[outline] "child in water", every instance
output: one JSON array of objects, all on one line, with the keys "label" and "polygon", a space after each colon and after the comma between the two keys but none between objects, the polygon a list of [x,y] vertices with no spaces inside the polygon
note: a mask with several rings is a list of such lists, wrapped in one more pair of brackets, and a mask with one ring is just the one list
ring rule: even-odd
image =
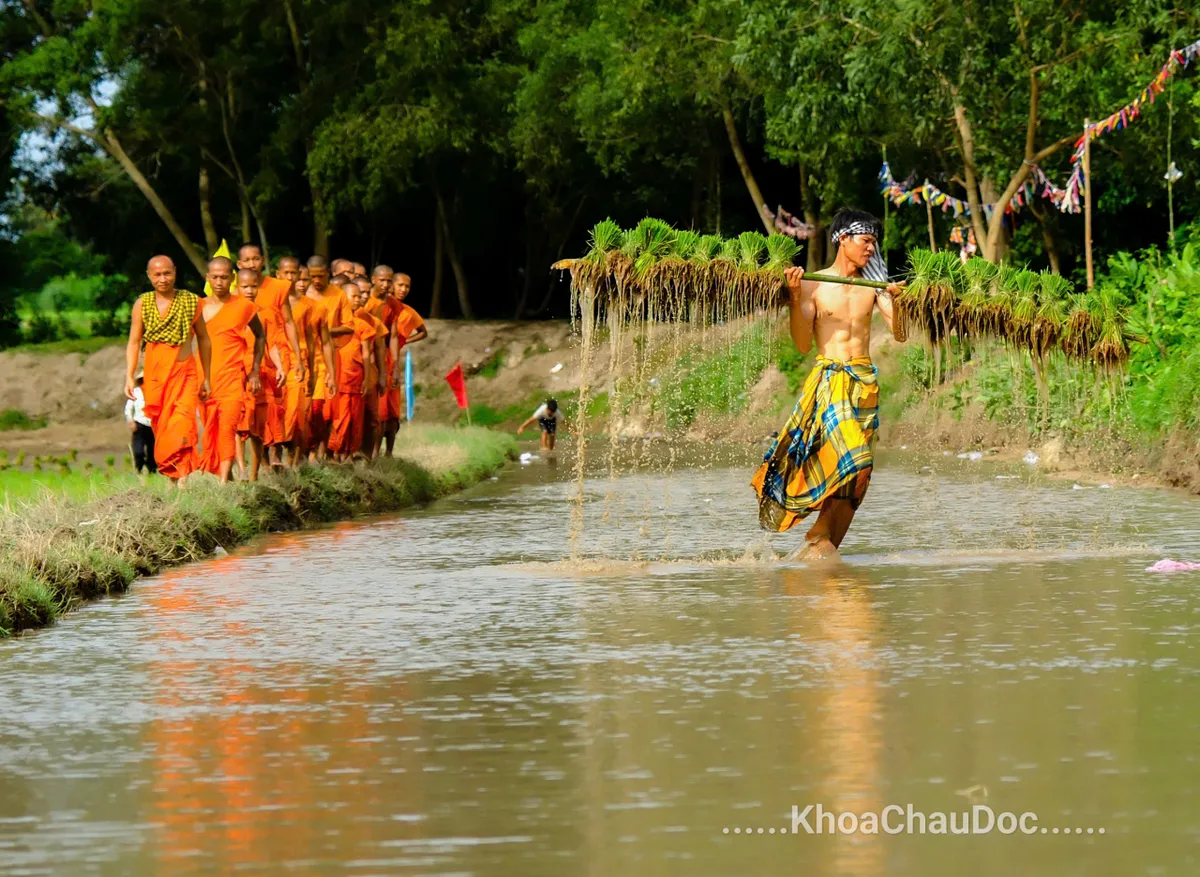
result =
[{"label": "child in water", "polygon": [[541,450],[546,451],[554,451],[557,427],[560,422],[566,429],[566,421],[558,407],[557,401],[549,397],[533,414],[533,415],[520,425],[517,431],[519,435],[528,426],[536,420],[541,428]]}]

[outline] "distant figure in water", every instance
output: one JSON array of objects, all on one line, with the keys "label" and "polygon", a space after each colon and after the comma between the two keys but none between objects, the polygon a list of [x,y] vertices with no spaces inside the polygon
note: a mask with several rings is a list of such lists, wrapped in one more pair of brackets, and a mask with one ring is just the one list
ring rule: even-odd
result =
[{"label": "distant figure in water", "polygon": [[[800,560],[834,557],[866,493],[873,468],[873,443],[878,426],[878,373],[870,358],[869,342],[873,312],[878,310],[897,341],[905,341],[903,328],[895,319],[892,296],[902,288],[899,284],[888,285],[886,292],[845,284],[806,281],[801,267],[787,269],[791,336],[797,349],[806,354],[816,342],[817,360],[804,385],[799,402],[751,482],[759,498],[760,525],[769,531],[784,532],[816,510],[820,514],[808,532]],[[830,230],[837,254],[828,274],[886,280],[886,268],[878,249],[883,227],[876,217],[858,210],[841,210],[833,219]]]},{"label": "distant figure in water", "polygon": [[533,415],[520,425],[517,431],[519,435],[524,429],[535,421],[539,423],[541,430],[541,450],[546,451],[554,451],[557,427],[560,422],[566,429],[566,421],[558,407],[557,401],[549,397],[533,414]]}]

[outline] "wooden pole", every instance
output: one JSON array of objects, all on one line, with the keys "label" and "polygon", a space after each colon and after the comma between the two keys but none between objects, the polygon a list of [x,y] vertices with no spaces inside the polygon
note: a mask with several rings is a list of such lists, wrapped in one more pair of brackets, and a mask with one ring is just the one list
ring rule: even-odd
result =
[{"label": "wooden pole", "polygon": [[1169,223],[1169,246],[1173,251],[1175,240],[1175,229],[1173,205],[1173,173],[1174,169],[1171,146],[1173,123],[1173,86],[1174,78],[1171,78],[1168,92],[1168,126],[1166,150],[1167,156],[1167,176]]},{"label": "wooden pole", "polygon": [[1092,192],[1090,172],[1090,120],[1085,119],[1084,132],[1084,146],[1083,169],[1085,193],[1085,249],[1087,288],[1092,289],[1094,285],[1094,272],[1092,242]]},{"label": "wooden pole", "polygon": [[936,254],[937,250],[932,209],[932,205],[929,196],[928,183],[926,180],[926,186],[924,190],[925,200],[927,209],[928,231],[931,251]]}]

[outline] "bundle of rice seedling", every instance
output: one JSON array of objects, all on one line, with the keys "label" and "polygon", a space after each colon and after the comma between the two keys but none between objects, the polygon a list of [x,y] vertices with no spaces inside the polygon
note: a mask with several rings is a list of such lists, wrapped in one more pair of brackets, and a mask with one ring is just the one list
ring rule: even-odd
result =
[{"label": "bundle of rice seedling", "polygon": [[1058,346],[1067,319],[1071,286],[1070,282],[1060,275],[1044,270],[1040,275],[1041,283],[1038,298],[1038,309],[1033,322],[1031,332],[1031,340],[1034,354],[1040,359],[1045,357],[1048,352]]},{"label": "bundle of rice seedling", "polygon": [[1041,279],[1039,273],[1027,269],[1017,271],[1013,279],[1014,285],[1014,292],[1006,339],[1016,347],[1030,348],[1033,323],[1037,313]]},{"label": "bundle of rice seedling", "polygon": [[1092,359],[1103,368],[1113,370],[1127,362],[1129,355],[1128,340],[1125,333],[1125,316],[1118,300],[1116,291],[1106,285],[1093,290],[1095,304],[1099,319],[1099,336],[1091,351]]},{"label": "bundle of rice seedling", "polygon": [[944,251],[932,255],[929,264],[929,290],[927,298],[933,320],[944,323],[949,320],[955,309],[960,295],[965,285],[960,257],[951,251]]},{"label": "bundle of rice seedling", "polygon": [[906,332],[910,337],[917,331],[928,334],[931,329],[931,323],[933,292],[937,267],[937,255],[928,250],[914,249],[908,253],[908,270],[907,285],[903,295],[894,301],[895,318],[900,320]]},{"label": "bundle of rice seedling", "polygon": [[954,324],[957,331],[975,335],[985,334],[987,324],[986,311],[999,271],[999,266],[980,257],[975,257],[968,260],[963,266],[965,289],[956,307]]},{"label": "bundle of rice seedling", "polygon": [[659,262],[670,255],[676,236],[675,230],[668,224],[660,220],[647,218],[642,220],[634,231],[636,243],[639,249],[634,258],[633,273],[639,284],[645,286],[647,281],[654,280],[651,276],[653,270]]},{"label": "bundle of rice seedling", "polygon": [[1060,340],[1060,346],[1067,355],[1075,359],[1086,360],[1090,358],[1092,349],[1100,339],[1100,321],[1093,309],[1094,305],[1094,297],[1088,292],[1071,295],[1068,307],[1068,316]]}]

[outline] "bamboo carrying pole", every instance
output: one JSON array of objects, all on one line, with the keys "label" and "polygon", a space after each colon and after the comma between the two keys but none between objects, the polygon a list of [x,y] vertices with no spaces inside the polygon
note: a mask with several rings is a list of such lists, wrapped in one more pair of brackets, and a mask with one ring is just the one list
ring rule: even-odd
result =
[{"label": "bamboo carrying pole", "polygon": [[1083,169],[1085,192],[1085,251],[1087,286],[1090,291],[1094,285],[1094,275],[1092,245],[1092,191],[1090,173],[1090,133],[1091,129],[1090,120],[1085,119],[1084,132],[1084,146]]}]

